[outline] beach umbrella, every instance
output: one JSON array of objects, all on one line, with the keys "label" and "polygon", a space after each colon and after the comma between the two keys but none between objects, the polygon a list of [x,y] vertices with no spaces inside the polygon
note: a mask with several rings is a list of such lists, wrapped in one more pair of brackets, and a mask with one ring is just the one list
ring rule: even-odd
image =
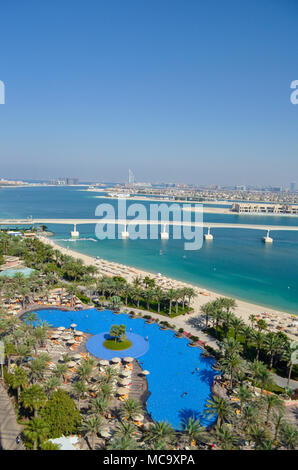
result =
[{"label": "beach umbrella", "polygon": [[62,327],[58,327],[59,332],[60,331],[64,331],[65,329],[65,327],[61,326]]},{"label": "beach umbrella", "polygon": [[144,416],[142,414],[138,414],[134,416],[134,420],[137,421],[142,421],[144,420]]},{"label": "beach umbrella", "polygon": [[120,361],[122,360],[118,357],[114,357],[116,358],[111,359],[111,362],[115,364],[122,362]]},{"label": "beach umbrella", "polygon": [[69,368],[75,367],[76,366],[76,362],[72,361],[71,360],[68,364]]},{"label": "beach umbrella", "polygon": [[104,438],[108,438],[111,437],[112,433],[112,431],[108,428],[104,428],[100,431],[100,435]]},{"label": "beach umbrella", "polygon": [[82,336],[83,334],[84,333],[80,331],[76,331],[75,334],[75,336]]},{"label": "beach umbrella", "polygon": [[129,393],[129,389],[122,387],[118,389],[117,392],[118,395],[125,395]]},{"label": "beach umbrella", "polygon": [[149,430],[152,426],[154,423],[152,422],[148,422],[144,423],[144,428],[145,430]]},{"label": "beach umbrella", "polygon": [[54,339],[59,337],[60,335],[57,333],[52,333],[51,336],[51,338],[55,338]]},{"label": "beach umbrella", "polygon": [[74,338],[70,335],[66,335],[62,336],[62,339],[67,341],[68,340],[72,339]]},{"label": "beach umbrella", "polygon": [[125,378],[119,381],[120,384],[125,386],[130,384],[131,383],[131,379]]},{"label": "beach umbrella", "polygon": [[74,344],[75,342],[75,340],[73,339],[68,339],[67,342],[67,344]]},{"label": "beach umbrella", "polygon": [[143,370],[141,373],[144,375],[150,375],[150,372],[147,370]]},{"label": "beach umbrella", "polygon": [[130,377],[131,376],[131,372],[129,371],[122,371],[121,374],[121,376],[126,377]]},{"label": "beach umbrella", "polygon": [[104,359],[103,359],[99,361],[99,363],[101,366],[105,366],[109,365],[109,361],[108,361]]},{"label": "beach umbrella", "polygon": [[134,359],[131,357],[126,357],[122,360],[125,362],[129,363],[133,362]]},{"label": "beach umbrella", "polygon": [[72,328],[74,328],[78,325],[74,323],[73,323],[69,326]]},{"label": "beach umbrella", "polygon": [[80,360],[82,356],[80,354],[76,354],[72,356],[73,359],[77,361],[78,360]]}]

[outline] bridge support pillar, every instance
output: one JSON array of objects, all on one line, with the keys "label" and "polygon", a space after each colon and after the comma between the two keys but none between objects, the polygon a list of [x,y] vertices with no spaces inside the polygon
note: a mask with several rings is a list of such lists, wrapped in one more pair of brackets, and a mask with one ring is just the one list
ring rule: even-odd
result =
[{"label": "bridge support pillar", "polygon": [[270,230],[267,230],[267,232],[266,236],[264,236],[262,240],[263,240],[264,243],[273,243],[273,238],[269,236],[270,232]]},{"label": "bridge support pillar", "polygon": [[121,237],[122,239],[126,239],[129,238],[129,232],[127,231],[127,227],[125,224],[124,229],[125,230],[121,232]]},{"label": "bridge support pillar", "polygon": [[164,223],[163,232],[161,232],[161,239],[164,240],[168,240],[169,238],[169,234],[170,233],[166,232],[166,226]]},{"label": "bridge support pillar", "polygon": [[204,235],[204,239],[207,241],[209,241],[213,240],[213,236],[210,232],[210,227],[209,225],[207,234]]},{"label": "bridge support pillar", "polygon": [[76,224],[74,224],[74,229],[75,230],[71,231],[71,238],[79,238],[79,231],[76,230]]}]

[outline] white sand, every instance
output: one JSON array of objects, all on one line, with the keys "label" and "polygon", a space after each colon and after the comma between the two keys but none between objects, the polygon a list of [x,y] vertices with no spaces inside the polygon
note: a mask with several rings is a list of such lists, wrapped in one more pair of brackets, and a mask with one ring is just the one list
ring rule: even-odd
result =
[{"label": "white sand", "polygon": [[[147,272],[140,269],[101,259],[97,260],[93,257],[79,253],[73,250],[62,247],[49,238],[41,236],[37,237],[43,242],[48,244],[62,253],[73,257],[82,260],[85,265],[92,265],[98,268],[99,275],[103,275],[114,276],[119,274],[124,277],[130,282],[138,275],[142,277],[149,276],[155,278],[157,283],[162,287],[167,288],[191,287],[196,291],[197,295],[192,302],[192,307],[194,308],[194,312],[186,317],[176,317],[180,319],[179,323],[185,323],[185,328],[190,330],[185,320],[195,316],[196,318],[200,313],[200,309],[202,305],[219,297],[224,297],[223,295],[194,285],[166,277]],[[235,315],[243,319],[245,323],[250,324],[249,318],[251,314],[265,319],[268,325],[268,329],[275,331],[280,331],[275,328],[280,325],[286,329],[290,329],[291,333],[286,331],[289,337],[297,340],[298,332],[298,325],[293,325],[294,320],[298,322],[298,316],[292,315],[288,313],[279,311],[266,307],[236,299]],[[204,322],[204,317],[202,314],[202,322]],[[268,316],[264,316],[265,312]],[[270,324],[271,320],[274,323]],[[288,325],[292,325],[290,328]]]}]

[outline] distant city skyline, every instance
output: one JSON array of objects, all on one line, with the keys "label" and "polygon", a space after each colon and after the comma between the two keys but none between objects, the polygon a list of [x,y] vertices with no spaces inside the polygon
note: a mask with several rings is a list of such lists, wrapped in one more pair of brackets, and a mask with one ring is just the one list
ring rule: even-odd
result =
[{"label": "distant city skyline", "polygon": [[110,2],[92,0],[65,2],[54,0],[50,2],[12,0],[1,6],[1,59],[0,80],[5,86],[5,104],[0,104],[0,142],[1,172],[3,177],[17,179],[55,179],[65,175],[85,181],[126,181],[128,168],[132,168],[136,181],[171,182],[205,185],[289,185],[298,178],[298,106],[291,102],[291,83],[298,79],[297,56],[298,32],[298,2],[274,0],[216,0],[212,2],[172,0],[143,2],[114,0]]}]

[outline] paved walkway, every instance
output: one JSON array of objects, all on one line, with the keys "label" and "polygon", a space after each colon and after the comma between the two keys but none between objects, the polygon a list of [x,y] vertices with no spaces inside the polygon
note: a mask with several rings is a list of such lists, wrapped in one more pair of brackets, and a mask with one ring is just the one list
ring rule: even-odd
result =
[{"label": "paved walkway", "polygon": [[175,325],[178,329],[183,328],[183,330],[188,332],[195,336],[197,336],[199,339],[215,349],[219,349],[216,340],[205,333],[199,328],[188,324],[188,320],[193,317],[197,317],[198,313],[187,314],[185,315],[180,315],[176,317],[169,317],[148,311],[130,307],[126,307],[128,311],[133,311],[137,313],[141,313],[143,315],[149,315],[153,318],[156,318],[161,321],[166,321],[170,324]]},{"label": "paved walkway", "polygon": [[21,433],[22,429],[20,425],[17,423],[15,413],[9,397],[5,389],[0,382],[0,450],[24,450],[23,443],[17,444],[16,441],[16,436]]},{"label": "paved walkway", "polygon": [[288,379],[280,376],[276,374],[272,374],[273,376],[274,382],[279,386],[283,388],[288,387],[294,390],[298,389],[298,381],[291,379],[290,378],[289,385],[288,384]]}]

